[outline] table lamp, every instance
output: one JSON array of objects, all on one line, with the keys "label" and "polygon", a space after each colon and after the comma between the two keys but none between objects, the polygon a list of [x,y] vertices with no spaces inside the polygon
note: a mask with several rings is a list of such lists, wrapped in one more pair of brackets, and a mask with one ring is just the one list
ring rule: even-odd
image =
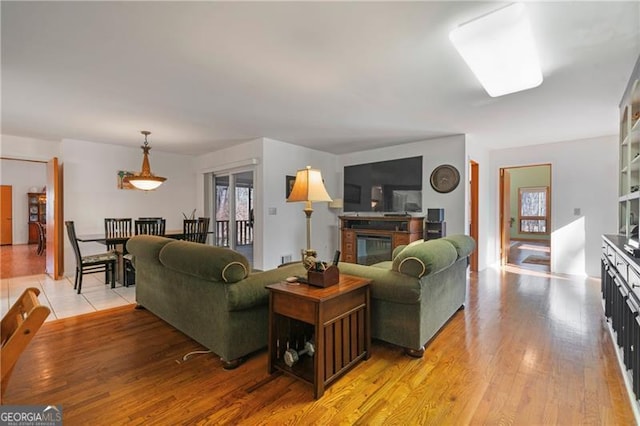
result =
[{"label": "table lamp", "polygon": [[296,176],[294,185],[286,202],[306,202],[304,210],[306,217],[306,249],[302,253],[303,261],[306,265],[306,259],[310,257],[316,257],[316,251],[311,249],[311,216],[313,211],[312,206],[312,202],[331,202],[332,200],[325,188],[320,170],[312,169],[310,165],[304,169],[298,170]]}]

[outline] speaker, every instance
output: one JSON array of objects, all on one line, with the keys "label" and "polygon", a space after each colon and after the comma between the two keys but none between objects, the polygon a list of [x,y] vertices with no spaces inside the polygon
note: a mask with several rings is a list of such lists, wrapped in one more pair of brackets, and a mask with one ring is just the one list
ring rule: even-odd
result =
[{"label": "speaker", "polygon": [[427,221],[430,222],[443,222],[444,220],[444,208],[434,209],[429,208],[428,210],[427,208]]}]

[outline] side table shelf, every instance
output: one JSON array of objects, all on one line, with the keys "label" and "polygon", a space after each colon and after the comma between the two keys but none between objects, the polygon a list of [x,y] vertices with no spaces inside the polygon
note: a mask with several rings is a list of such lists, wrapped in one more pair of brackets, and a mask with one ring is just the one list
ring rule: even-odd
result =
[{"label": "side table shelf", "polygon": [[[341,274],[339,284],[330,287],[322,288],[301,284],[278,283],[266,286],[270,291],[268,373],[274,373],[277,369],[313,385],[315,399],[320,398],[324,393],[325,388],[361,360],[370,358],[370,280]],[[313,341],[315,349],[314,354],[301,353],[297,362],[290,366],[285,363],[285,351],[290,348],[300,353],[305,347],[305,342]]]}]

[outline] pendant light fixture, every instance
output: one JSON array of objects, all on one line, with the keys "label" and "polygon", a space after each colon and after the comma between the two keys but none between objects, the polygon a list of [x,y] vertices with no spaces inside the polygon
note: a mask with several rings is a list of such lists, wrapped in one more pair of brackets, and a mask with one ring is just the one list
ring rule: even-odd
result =
[{"label": "pendant light fixture", "polygon": [[131,184],[136,188],[147,191],[157,189],[167,178],[152,175],[148,155],[151,148],[148,143],[147,137],[152,133],[144,130],[140,132],[145,136],[144,145],[141,147],[143,151],[143,159],[141,172],[133,176],[127,176],[122,180]]}]

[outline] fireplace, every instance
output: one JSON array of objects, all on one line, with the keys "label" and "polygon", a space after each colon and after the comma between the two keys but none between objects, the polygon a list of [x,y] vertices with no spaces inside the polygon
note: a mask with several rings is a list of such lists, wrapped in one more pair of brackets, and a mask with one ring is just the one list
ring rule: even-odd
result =
[{"label": "fireplace", "polygon": [[391,260],[392,250],[392,238],[388,236],[356,234],[356,248],[357,264],[370,265],[383,261]]}]

